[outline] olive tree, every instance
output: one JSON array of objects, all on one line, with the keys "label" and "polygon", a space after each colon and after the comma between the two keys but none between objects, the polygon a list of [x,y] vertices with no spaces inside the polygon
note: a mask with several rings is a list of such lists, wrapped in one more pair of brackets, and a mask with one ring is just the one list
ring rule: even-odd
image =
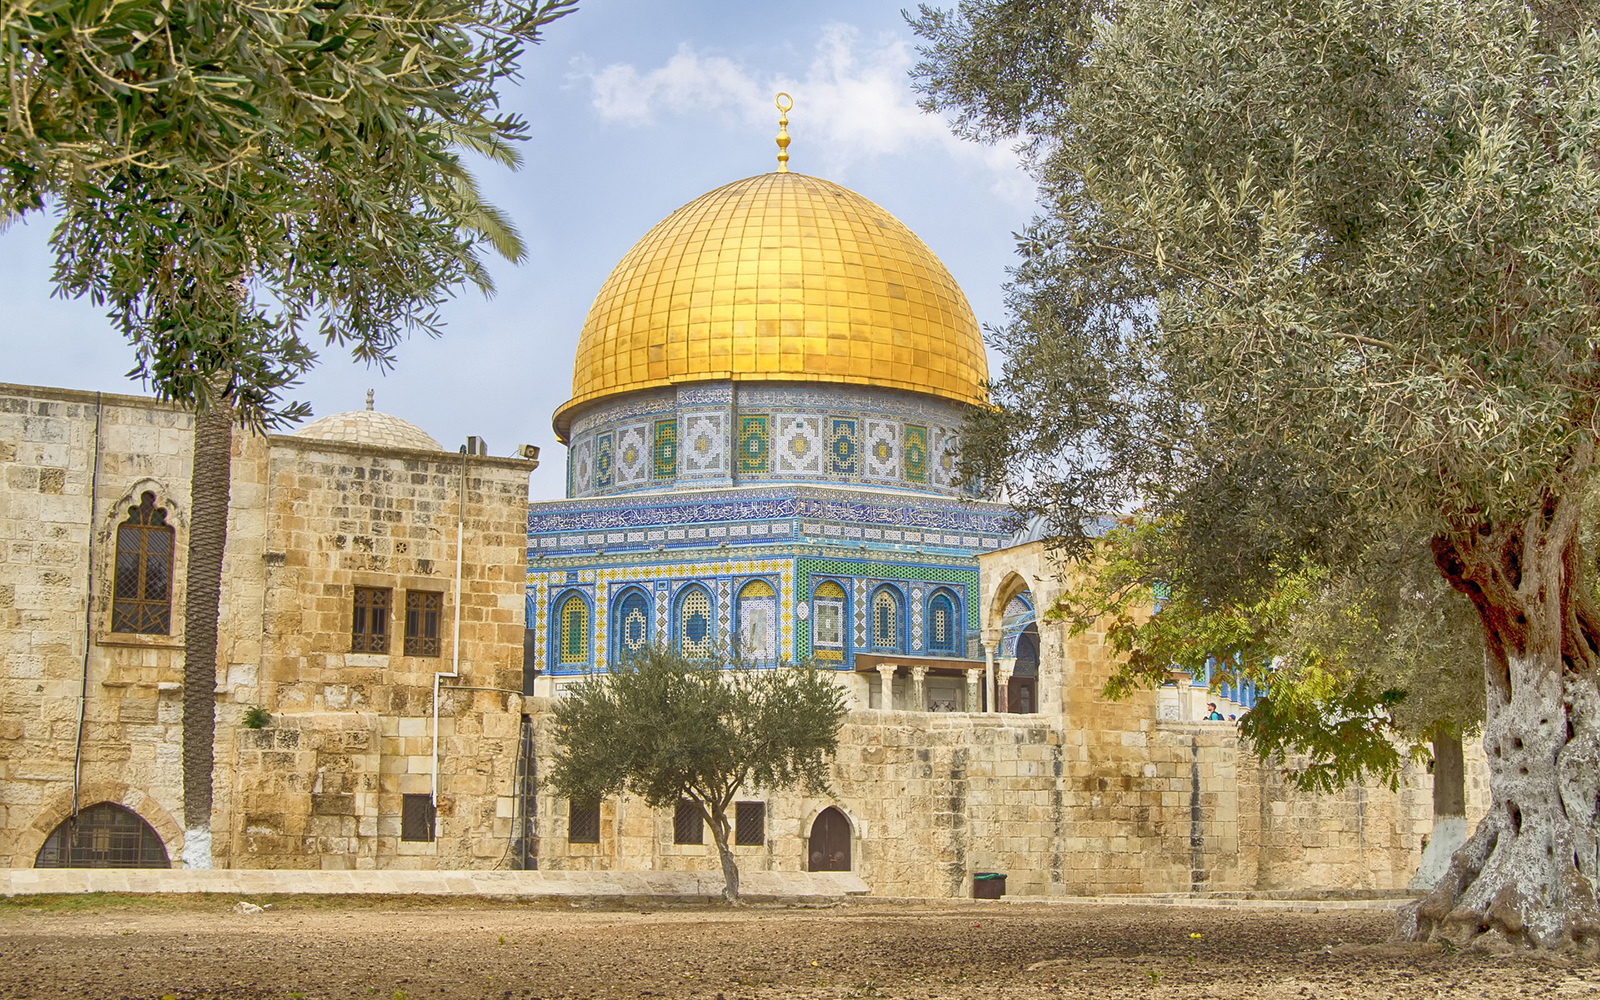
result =
[{"label": "olive tree", "polygon": [[739,874],[730,845],[731,830],[727,812],[741,788],[824,790],[845,712],[843,689],[823,670],[802,666],[757,667],[721,658],[696,662],[671,649],[649,647],[615,666],[610,673],[591,676],[566,691],[554,708],[555,758],[549,781],[560,794],[574,801],[594,800],[627,791],[655,808],[674,806],[683,798],[695,803],[711,830],[720,860],[727,900],[738,902]]},{"label": "olive tree", "polygon": [[1186,583],[1201,600],[1251,600],[1284,566],[1349,564],[1373,537],[1424,536],[1439,577],[1470,600],[1486,647],[1482,676],[1492,807],[1433,892],[1401,917],[1411,936],[1593,950],[1600,942],[1600,626],[1579,517],[1595,469],[1600,388],[1600,161],[1600,42],[1589,5],[1488,0],[1124,0],[969,0],[953,11],[922,10],[913,21],[928,43],[918,77],[929,107],[950,110],[963,134],[1020,142],[1039,180],[1043,211],[1023,236],[1011,290],[1012,320],[996,336],[1009,358],[995,386],[996,407],[973,421],[973,461],[1027,506],[1049,511],[1082,546],[1089,515],[1140,507],[1176,525]]},{"label": "olive tree", "polygon": [[519,51],[576,1],[380,0],[0,0],[0,223],[52,209],[56,291],[100,304],[133,346],[134,370],[159,396],[196,411],[185,628],[183,760],[186,864],[208,868],[218,613],[233,426],[268,427],[305,416],[307,408],[282,396],[314,362],[318,340],[378,366],[391,364],[398,341],[412,331],[438,332],[437,307],[464,282],[492,288],[479,255],[486,247],[516,260],[523,251],[509,220],[481,200],[463,157],[466,151],[514,165],[525,123],[498,110],[498,87],[514,73]]}]

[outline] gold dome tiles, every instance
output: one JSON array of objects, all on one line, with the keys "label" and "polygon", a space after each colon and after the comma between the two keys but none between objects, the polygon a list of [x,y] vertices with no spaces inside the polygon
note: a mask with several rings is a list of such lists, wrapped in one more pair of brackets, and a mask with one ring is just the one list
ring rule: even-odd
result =
[{"label": "gold dome tiles", "polygon": [[667,384],[708,380],[825,381],[929,393],[964,403],[983,403],[987,370],[979,329],[964,296],[946,269],[916,236],[876,204],[829,181],[790,173],[772,173],[726,185],[684,206],[650,231],[619,263],[597,296],[583,328],[574,369],[573,398],[556,413],[557,431],[564,439],[573,414],[586,403],[609,396]]}]

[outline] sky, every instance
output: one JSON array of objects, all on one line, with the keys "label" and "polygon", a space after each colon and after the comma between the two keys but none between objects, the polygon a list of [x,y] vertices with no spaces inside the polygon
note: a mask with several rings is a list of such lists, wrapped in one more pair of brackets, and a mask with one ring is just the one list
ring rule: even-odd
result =
[{"label": "sky", "polygon": [[[542,43],[524,52],[521,79],[504,95],[504,107],[528,119],[531,135],[517,171],[486,164],[477,174],[485,195],[509,214],[529,249],[521,265],[489,259],[497,290],[492,299],[464,288],[446,308],[442,338],[415,337],[400,345],[393,370],[373,370],[335,347],[321,350],[318,365],[289,397],[309,402],[315,417],[363,407],[370,387],[378,409],[414,422],[453,452],[472,434],[485,440],[492,455],[509,455],[526,443],[541,447],[541,466],[530,478],[530,499],[558,499],[564,490],[566,453],[551,430],[551,412],[569,398],[577,338],[592,300],[617,262],[657,221],[708,190],[776,167],[777,91],[792,95],[790,168],[841,183],[883,206],[919,235],[955,275],[982,326],[1003,323],[1003,284],[1014,254],[1014,236],[1033,215],[1033,187],[1010,149],[957,140],[940,117],[920,112],[908,72],[917,59],[915,38],[895,4],[864,0],[784,4],[730,0],[584,0],[576,12],[550,26]],[[141,384],[126,377],[134,354],[92,303],[53,296],[48,215],[0,231],[0,341],[7,345],[0,381],[141,394]]]}]

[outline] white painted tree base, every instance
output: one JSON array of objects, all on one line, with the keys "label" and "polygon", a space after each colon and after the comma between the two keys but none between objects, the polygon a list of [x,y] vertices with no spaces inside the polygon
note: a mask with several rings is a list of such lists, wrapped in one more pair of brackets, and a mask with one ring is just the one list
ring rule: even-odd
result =
[{"label": "white painted tree base", "polygon": [[1423,852],[1419,869],[1408,885],[1410,890],[1425,892],[1430,891],[1446,873],[1452,856],[1466,841],[1469,833],[1465,818],[1460,816],[1443,816],[1436,817],[1428,843]]},{"label": "white painted tree base", "polygon": [[193,870],[197,869],[208,870],[212,868],[212,836],[209,828],[186,829],[182,859],[183,868]]}]

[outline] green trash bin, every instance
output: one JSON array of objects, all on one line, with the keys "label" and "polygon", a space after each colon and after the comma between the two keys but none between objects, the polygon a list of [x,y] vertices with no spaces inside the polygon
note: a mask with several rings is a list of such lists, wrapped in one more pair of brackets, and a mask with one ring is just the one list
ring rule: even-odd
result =
[{"label": "green trash bin", "polygon": [[973,875],[973,897],[979,899],[1001,899],[1005,893],[1006,874],[1002,873],[990,872],[978,872]]}]

